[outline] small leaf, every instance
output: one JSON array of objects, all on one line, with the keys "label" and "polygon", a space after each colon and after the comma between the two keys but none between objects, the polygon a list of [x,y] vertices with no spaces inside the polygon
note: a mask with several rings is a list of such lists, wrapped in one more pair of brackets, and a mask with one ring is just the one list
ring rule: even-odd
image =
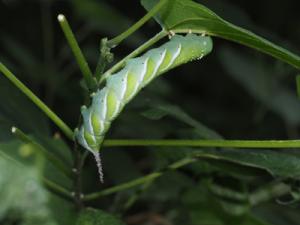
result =
[{"label": "small leaf", "polygon": [[123,225],[125,224],[112,215],[101,210],[97,210],[92,208],[87,208],[81,212],[76,224],[77,225]]}]

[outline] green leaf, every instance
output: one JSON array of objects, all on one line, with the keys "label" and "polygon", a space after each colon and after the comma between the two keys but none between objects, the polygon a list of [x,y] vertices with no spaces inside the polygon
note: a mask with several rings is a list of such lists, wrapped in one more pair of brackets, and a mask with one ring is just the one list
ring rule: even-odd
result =
[{"label": "green leaf", "polygon": [[259,150],[261,149],[255,150],[248,150],[246,154],[245,151],[235,150],[230,150],[226,149],[228,150],[224,150],[217,152],[216,150],[213,154],[211,150],[209,153],[202,155],[200,153],[200,157],[209,159],[225,161],[234,163],[246,166],[259,168],[263,169],[267,171],[274,176],[289,177],[296,177],[300,176],[300,158],[295,154],[277,151]]},{"label": "green leaf", "polygon": [[1,200],[0,209],[0,222],[8,220],[7,223],[16,224],[9,220],[18,221],[18,224],[27,225],[35,225],[37,224],[54,225],[58,224],[53,219],[52,214],[48,206],[48,194],[39,181],[39,176],[37,171],[35,168],[28,166],[21,166],[14,162],[9,156],[5,156],[4,152],[0,152],[0,196]]},{"label": "green leaf", "polygon": [[101,210],[91,209],[93,208],[87,208],[81,212],[76,224],[77,225],[125,225],[121,221],[112,215]]},{"label": "green leaf", "polygon": [[[187,33],[190,30],[196,33],[206,33],[206,34],[219,37],[239,43],[258,50],[290,64],[291,65],[299,69],[300,67],[300,57],[281,47],[247,30],[230,23],[226,21],[204,6],[190,0],[170,0],[168,3],[155,18],[160,23],[163,28],[177,32]],[[141,0],[144,7],[148,10],[154,6],[159,0]]]}]

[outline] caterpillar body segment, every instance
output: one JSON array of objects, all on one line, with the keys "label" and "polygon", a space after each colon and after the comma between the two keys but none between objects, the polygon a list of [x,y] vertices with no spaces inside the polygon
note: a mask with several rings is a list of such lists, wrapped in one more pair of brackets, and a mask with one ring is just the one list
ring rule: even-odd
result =
[{"label": "caterpillar body segment", "polygon": [[123,69],[107,78],[105,87],[97,91],[92,97],[92,101],[89,107],[82,107],[81,113],[83,118],[83,122],[80,128],[75,130],[75,136],[79,144],[93,153],[98,152],[103,141],[105,133],[107,132],[112,122],[118,115],[124,107],[136,94],[156,77],[175,67],[193,60],[200,59],[212,51],[212,41],[210,37],[206,36],[200,36],[193,34],[187,34],[186,36],[174,35],[169,42],[165,43],[161,47],[150,50],[143,55],[139,57],[128,60]]}]

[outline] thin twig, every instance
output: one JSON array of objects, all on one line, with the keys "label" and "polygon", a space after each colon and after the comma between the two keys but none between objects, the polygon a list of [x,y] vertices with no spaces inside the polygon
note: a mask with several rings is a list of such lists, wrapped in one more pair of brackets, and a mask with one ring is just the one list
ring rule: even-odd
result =
[{"label": "thin twig", "polygon": [[103,147],[140,147],[144,146],[145,147],[149,146],[162,147],[196,147],[200,148],[205,147],[215,147],[238,148],[266,148],[270,149],[293,148],[300,148],[300,140],[218,140],[214,139],[210,140],[184,140],[170,139],[168,140],[164,139],[160,140],[142,139],[106,139],[103,144]]},{"label": "thin twig", "polygon": [[133,33],[137,30],[143,25],[156,14],[157,14],[167,1],[168,0],[160,0],[153,8],[138,21],[128,29],[116,37],[108,41],[108,45],[111,47],[115,47],[117,45]]}]

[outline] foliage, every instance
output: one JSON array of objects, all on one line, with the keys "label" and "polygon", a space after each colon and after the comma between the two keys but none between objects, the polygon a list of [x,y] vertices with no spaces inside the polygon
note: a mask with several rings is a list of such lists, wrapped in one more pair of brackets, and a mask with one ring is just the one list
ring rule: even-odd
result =
[{"label": "foliage", "polygon": [[[294,76],[299,74],[300,62],[298,45],[299,33],[296,29],[299,18],[295,0],[264,2],[259,1],[241,2],[194,0],[141,0],[141,6],[135,1],[109,1],[85,0],[65,1],[49,0],[26,3],[16,0],[0,2],[0,20],[5,22],[0,25],[0,70],[17,85],[14,74],[31,89],[26,91],[24,86],[14,87],[4,76],[0,76],[0,223],[5,225],[18,224],[76,224],[80,225],[105,224],[159,224],[270,225],[297,225],[300,220],[298,209],[300,195],[299,140],[288,140],[299,138],[300,111]],[[171,31],[178,33],[204,33],[213,37],[215,47],[211,55],[199,62],[189,63],[169,72],[146,88],[128,105],[111,128],[101,152],[104,167],[105,183],[100,185],[94,159],[72,141],[72,129],[80,123],[80,104],[88,104],[90,92],[101,86],[106,77],[122,68],[126,59],[134,57],[152,47],[158,42],[164,42]],[[55,17],[62,12],[69,20],[60,20],[64,33],[60,29]],[[14,73],[7,75],[7,68]],[[80,77],[80,69],[85,79]],[[68,41],[62,38],[65,33]],[[134,51],[123,58],[130,50]],[[73,36],[72,29],[79,46]],[[111,65],[113,57],[115,64]]]}]

